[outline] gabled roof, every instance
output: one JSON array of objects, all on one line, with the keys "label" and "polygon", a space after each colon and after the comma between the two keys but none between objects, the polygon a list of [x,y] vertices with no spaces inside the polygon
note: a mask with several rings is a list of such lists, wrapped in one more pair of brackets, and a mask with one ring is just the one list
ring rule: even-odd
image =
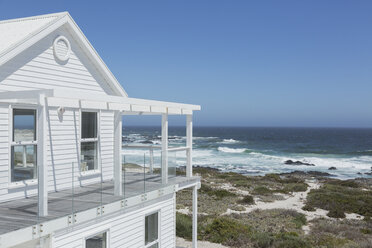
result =
[{"label": "gabled roof", "polygon": [[57,29],[66,24],[66,26],[85,53],[95,65],[98,70],[106,80],[109,85],[118,96],[128,97],[127,94],[93,47],[80,29],[69,14],[68,12],[61,12],[52,14],[23,18],[0,21],[0,32],[1,36],[0,43],[0,66],[2,65],[46,36]]}]

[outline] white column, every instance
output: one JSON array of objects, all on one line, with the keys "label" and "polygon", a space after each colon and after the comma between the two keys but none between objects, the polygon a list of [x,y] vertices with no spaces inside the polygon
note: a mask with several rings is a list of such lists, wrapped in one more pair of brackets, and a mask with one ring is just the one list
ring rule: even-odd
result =
[{"label": "white column", "polygon": [[186,118],[186,146],[188,147],[187,152],[186,175],[188,177],[192,177],[192,146],[193,132],[192,115],[187,115]]},{"label": "white column", "polygon": [[46,139],[47,131],[47,112],[46,99],[44,94],[41,94],[39,100],[40,106],[38,110],[37,123],[37,138],[38,136],[37,145],[37,156],[38,178],[38,212],[39,216],[48,216],[48,177],[47,156],[46,147],[47,143]]},{"label": "white column", "polygon": [[162,138],[162,164],[161,168],[162,180],[163,185],[168,183],[168,114],[162,114],[162,128],[161,132]]},{"label": "white column", "polygon": [[122,116],[120,111],[115,111],[114,122],[114,193],[116,196],[120,196],[123,194],[122,185],[122,158],[121,154],[122,146]]},{"label": "white column", "polygon": [[197,248],[197,208],[198,204],[197,199],[198,191],[197,193],[198,188],[199,187],[195,186],[193,188],[193,194],[192,211],[192,246],[193,248]]}]

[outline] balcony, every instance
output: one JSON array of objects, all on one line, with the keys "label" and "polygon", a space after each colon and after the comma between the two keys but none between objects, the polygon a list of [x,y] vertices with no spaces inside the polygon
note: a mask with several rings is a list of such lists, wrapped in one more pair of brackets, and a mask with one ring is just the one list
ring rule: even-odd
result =
[{"label": "balcony", "polygon": [[163,157],[159,147],[151,146],[123,146],[122,158],[121,193],[117,193],[115,178],[107,180],[101,177],[99,181],[84,185],[79,184],[80,170],[79,165],[71,163],[71,174],[64,190],[48,193],[48,216],[39,215],[39,200],[38,195],[0,203],[0,238],[14,238],[19,234],[29,234],[34,238],[43,236],[56,230],[69,227],[111,214],[118,213],[138,204],[158,199],[165,195],[176,192],[183,188],[195,186],[200,183],[200,177],[186,177],[186,156],[188,147],[168,148],[168,177],[165,183],[162,177],[161,161]]}]

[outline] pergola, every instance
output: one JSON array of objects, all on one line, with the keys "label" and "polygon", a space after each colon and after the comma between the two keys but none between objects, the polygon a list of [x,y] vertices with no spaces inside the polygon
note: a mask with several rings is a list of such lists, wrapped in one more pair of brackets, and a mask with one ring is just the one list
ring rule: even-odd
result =
[{"label": "pergola", "polygon": [[[122,115],[162,115],[161,128],[161,149],[162,153],[161,170],[162,184],[168,184],[168,153],[171,149],[168,146],[168,115],[186,115],[186,147],[179,148],[186,150],[186,177],[192,177],[192,118],[193,112],[201,109],[199,105],[195,105],[142,99],[118,96],[100,95],[83,93],[76,91],[53,89],[45,89],[43,90],[13,91],[9,92],[0,92],[0,103],[17,104],[33,106],[37,109],[37,129],[38,143],[37,150],[38,172],[38,210],[40,216],[48,216],[48,175],[47,160],[47,118],[49,108],[56,108],[59,110],[66,108],[96,110],[110,110],[115,112],[114,124],[114,193],[119,196],[123,194],[122,188]],[[197,185],[193,189],[193,247],[197,247]]]}]

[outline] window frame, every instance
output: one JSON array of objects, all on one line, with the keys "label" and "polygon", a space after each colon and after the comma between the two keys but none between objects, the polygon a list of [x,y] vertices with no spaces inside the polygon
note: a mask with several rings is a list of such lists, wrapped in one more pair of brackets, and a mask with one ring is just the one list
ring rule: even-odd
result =
[{"label": "window frame", "polygon": [[[99,174],[101,171],[100,154],[99,150],[100,144],[100,111],[89,109],[80,109],[79,113],[80,117],[80,121],[79,146],[79,170],[80,176],[88,176],[94,174]],[[97,162],[96,160],[97,165],[97,169],[82,171],[81,164],[81,158],[82,154],[81,151],[82,143],[87,143],[90,142],[95,142],[96,144],[96,156]],[[96,113],[97,121],[96,126],[97,130],[95,138],[82,138],[82,128],[83,124],[82,119],[83,112]]]},{"label": "window frame", "polygon": [[[161,227],[161,210],[159,209],[152,211],[145,214],[144,221],[144,247],[146,248],[150,247],[155,244],[159,244],[158,245],[159,248],[161,247]],[[151,215],[156,214],[157,212],[158,218],[158,223],[157,228],[158,228],[157,232],[158,236],[156,240],[155,240],[150,243],[146,244],[146,217]]]},{"label": "window frame", "polygon": [[107,226],[97,231],[96,230],[85,233],[83,238],[82,239],[82,243],[83,243],[82,247],[85,248],[86,248],[86,240],[100,234],[106,233],[106,248],[110,248],[110,228]]},{"label": "window frame", "polygon": [[[31,185],[36,185],[38,182],[38,177],[39,163],[37,158],[38,148],[38,140],[39,136],[38,127],[38,123],[39,107],[35,106],[26,105],[20,104],[10,104],[8,109],[9,109],[9,148],[9,171],[8,175],[9,175],[8,183],[10,188],[15,187]],[[35,162],[36,168],[36,176],[35,178],[17,181],[12,181],[13,174],[12,169],[12,148],[15,146],[23,146],[34,145],[36,154]],[[34,123],[35,127],[35,132],[34,136],[35,140],[31,141],[17,141],[19,142],[14,141],[14,109],[25,110],[35,110],[35,119]]]}]

